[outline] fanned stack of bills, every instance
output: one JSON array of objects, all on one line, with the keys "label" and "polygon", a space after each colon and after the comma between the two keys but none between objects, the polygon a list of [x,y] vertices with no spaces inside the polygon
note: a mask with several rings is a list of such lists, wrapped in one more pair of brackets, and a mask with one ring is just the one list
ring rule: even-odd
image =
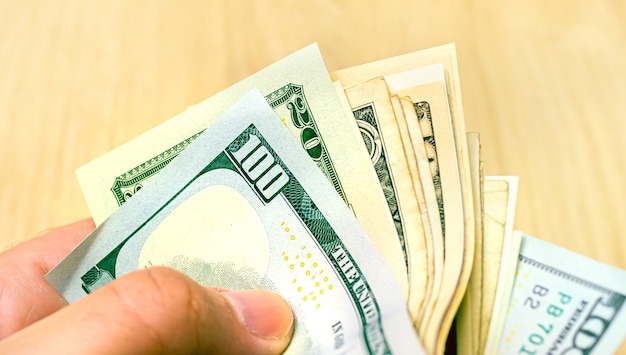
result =
[{"label": "fanned stack of bills", "polygon": [[443,354],[456,316],[456,351],[460,354],[608,354],[618,347],[626,334],[626,272],[601,264],[513,230],[517,177],[483,177],[478,134],[465,132],[455,45],[447,45],[328,73],[317,45],[311,45],[277,62],[80,168],[76,174],[98,228],[46,277],[70,303],[128,272],[153,265],[165,265],[178,269],[203,285],[234,289],[262,288],[277,291],[290,302],[296,318],[295,335],[286,353],[399,354]]}]

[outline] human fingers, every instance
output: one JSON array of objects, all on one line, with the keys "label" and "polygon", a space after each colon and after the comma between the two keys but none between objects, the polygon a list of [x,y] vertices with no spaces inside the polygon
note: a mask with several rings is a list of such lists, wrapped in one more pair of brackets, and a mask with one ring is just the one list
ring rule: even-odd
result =
[{"label": "human fingers", "polygon": [[43,353],[51,348],[65,354],[203,354],[208,353],[231,354],[274,354],[282,352],[288,344],[293,330],[293,317],[289,305],[281,297],[267,291],[226,291],[202,287],[181,273],[165,267],[152,267],[123,276],[73,304],[0,342],[0,353],[20,354],[25,353]]},{"label": "human fingers", "polygon": [[39,320],[67,305],[67,303],[43,277],[53,266],[57,264],[95,228],[93,221],[89,218],[51,231],[18,245],[0,254],[0,320],[0,339],[1,339]]},{"label": "human fingers", "polygon": [[38,236],[15,246],[11,249],[7,250],[0,254],[0,265],[15,264],[19,262],[23,267],[26,264],[33,267],[42,274],[46,273],[68,255],[70,251],[76,247],[87,235],[95,229],[95,225],[91,217],[77,222],[43,232]]}]

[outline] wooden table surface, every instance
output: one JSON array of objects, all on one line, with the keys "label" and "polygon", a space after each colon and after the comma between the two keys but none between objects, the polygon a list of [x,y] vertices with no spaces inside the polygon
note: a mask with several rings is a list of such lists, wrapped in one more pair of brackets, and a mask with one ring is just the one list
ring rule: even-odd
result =
[{"label": "wooden table surface", "polygon": [[617,267],[626,268],[626,165],[623,155],[626,150],[626,1],[563,2],[534,0],[524,1],[372,1],[223,1],[49,1],[0,1],[0,187],[0,248],[26,240],[51,227],[89,216],[74,174],[74,169],[198,102],[311,42],[318,42],[329,71],[450,42],[456,41],[467,129],[481,131],[486,174],[521,176],[515,228]]}]

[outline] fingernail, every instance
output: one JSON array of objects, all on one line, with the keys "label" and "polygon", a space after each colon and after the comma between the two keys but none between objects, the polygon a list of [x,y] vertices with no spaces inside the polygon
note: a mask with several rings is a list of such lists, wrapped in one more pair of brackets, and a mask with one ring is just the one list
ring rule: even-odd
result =
[{"label": "fingernail", "polygon": [[291,336],[293,328],[293,314],[289,305],[282,297],[273,292],[261,290],[245,290],[241,291],[228,291],[220,292],[232,304],[234,309],[238,314],[239,320],[250,333],[258,337],[272,339],[281,339]]}]

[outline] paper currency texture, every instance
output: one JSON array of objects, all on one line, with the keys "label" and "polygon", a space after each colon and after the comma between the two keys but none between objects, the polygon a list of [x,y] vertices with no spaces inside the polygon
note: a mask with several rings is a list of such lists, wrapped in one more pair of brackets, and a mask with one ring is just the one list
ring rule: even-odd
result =
[{"label": "paper currency texture", "polygon": [[401,292],[386,264],[341,198],[284,126],[257,90],[245,95],[147,185],[108,219],[66,259],[47,275],[47,279],[71,302],[130,271],[159,264],[178,268],[202,284],[226,288],[263,288],[277,291],[292,305],[296,319],[295,335],[286,353],[327,353],[408,354],[423,353],[412,327]]},{"label": "paper currency texture", "polygon": [[498,353],[503,354],[612,354],[620,344],[626,333],[626,313],[624,304],[626,299],[626,271],[611,267],[532,237],[523,235],[522,242],[514,285]]}]

